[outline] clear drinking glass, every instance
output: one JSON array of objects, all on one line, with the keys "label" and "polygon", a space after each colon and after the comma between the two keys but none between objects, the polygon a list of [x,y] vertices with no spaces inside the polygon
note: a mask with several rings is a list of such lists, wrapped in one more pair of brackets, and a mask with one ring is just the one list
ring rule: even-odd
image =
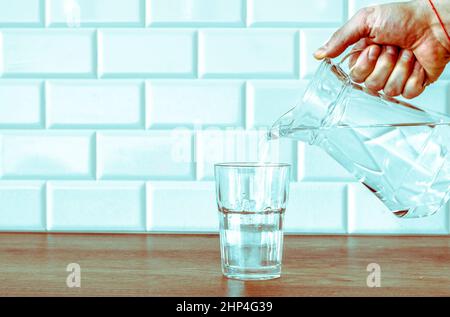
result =
[{"label": "clear drinking glass", "polygon": [[220,224],[220,239],[222,270],[225,277],[246,280],[266,280],[280,277],[281,271],[283,240],[283,220],[289,193],[290,164],[268,163],[221,163],[215,165],[216,190]]}]

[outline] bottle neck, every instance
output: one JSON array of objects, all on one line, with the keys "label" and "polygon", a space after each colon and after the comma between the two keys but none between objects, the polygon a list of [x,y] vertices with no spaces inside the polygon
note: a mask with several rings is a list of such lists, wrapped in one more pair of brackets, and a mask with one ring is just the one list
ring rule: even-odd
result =
[{"label": "bottle neck", "polygon": [[283,137],[288,137],[312,144],[319,142],[322,128],[330,127],[338,123],[344,112],[352,86],[349,78],[339,66],[334,64],[329,59],[325,59],[320,65],[315,75],[307,88],[303,97],[295,107],[275,122],[269,134],[272,138]]},{"label": "bottle neck", "polygon": [[298,121],[297,125],[303,126],[307,129],[311,129],[313,133],[305,133],[304,138],[308,138],[307,142],[311,144],[317,144],[320,140],[320,129],[331,127],[339,122],[345,110],[349,94],[352,88],[351,82],[348,76],[339,66],[334,64],[329,60],[324,60],[320,66],[302,98],[301,105],[297,106],[295,110],[298,113],[294,114]]}]

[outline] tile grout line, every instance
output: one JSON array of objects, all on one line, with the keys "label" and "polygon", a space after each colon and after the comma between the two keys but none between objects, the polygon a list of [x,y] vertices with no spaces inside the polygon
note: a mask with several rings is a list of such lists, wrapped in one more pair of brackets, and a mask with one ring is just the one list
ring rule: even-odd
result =
[{"label": "tile grout line", "polygon": [[353,220],[354,222],[354,208],[355,210],[354,202],[355,199],[354,194],[354,190],[351,188],[353,187],[352,183],[346,182],[346,201],[347,199],[346,213],[345,218],[346,216],[346,230],[347,234],[351,235],[355,233],[351,232],[353,231],[354,225]]},{"label": "tile grout line", "polygon": [[151,219],[150,212],[152,212],[151,207],[150,209],[149,200],[153,197],[150,197],[152,192],[151,191],[151,186],[149,181],[146,181],[145,184],[145,208],[146,214],[145,212],[146,217],[145,226],[145,230],[146,232],[150,232],[151,230],[151,225],[150,223]]},{"label": "tile grout line", "polygon": [[92,149],[91,157],[92,163],[91,161],[91,166],[94,178],[94,179],[97,183],[99,179],[98,173],[98,169],[97,164],[98,164],[97,155],[97,137],[98,139],[97,131],[95,131],[93,135],[92,140],[91,151]]},{"label": "tile grout line", "polygon": [[192,145],[191,146],[191,156],[193,172],[193,175],[191,175],[191,180],[193,177],[194,181],[201,181],[201,178],[199,177],[198,166],[197,147],[198,131],[193,130],[191,133],[192,133],[191,138]]},{"label": "tile grout line", "polygon": [[192,55],[193,53],[192,60],[193,58],[192,63],[193,63],[192,67],[195,74],[193,74],[194,79],[199,79],[199,53],[199,31],[197,28],[194,32],[193,38],[192,40],[193,44],[192,51],[193,49]]},{"label": "tile grout line", "polygon": [[97,80],[100,79],[100,71],[99,73],[100,66],[99,68],[100,62],[100,52],[102,52],[101,47],[99,44],[100,37],[99,30],[97,27],[94,32],[94,41],[93,54],[95,54],[94,58],[93,59],[93,63],[94,63],[93,67],[95,70],[95,76],[94,76]]},{"label": "tile grout line", "polygon": [[345,212],[345,216],[344,214],[345,219],[344,222],[345,228],[344,232],[346,233],[344,234],[349,234],[349,215],[350,193],[350,185],[347,183],[345,183],[345,194],[344,196],[345,202],[344,201],[345,209],[344,207]]},{"label": "tile grout line", "polygon": [[293,166],[290,177],[291,179],[293,178],[294,180],[292,181],[297,182],[298,180],[297,181],[298,169],[298,141],[294,142],[292,142],[292,148],[293,148],[291,156],[292,164]]},{"label": "tile grout line", "polygon": [[48,28],[48,23],[49,17],[48,19],[48,14],[47,10],[48,10],[50,6],[48,4],[48,0],[41,0],[40,3],[41,8],[40,9],[40,13],[43,24],[43,28]]},{"label": "tile grout line", "polygon": [[242,10],[241,17],[243,20],[243,25],[245,28],[249,28],[248,21],[249,21],[248,14],[248,0],[242,0],[241,4],[242,6]]},{"label": "tile grout line", "polygon": [[299,80],[310,80],[310,78],[305,78],[307,77],[302,74],[302,69],[300,69],[304,58],[302,50],[304,49],[301,48],[306,47],[306,43],[304,43],[305,39],[304,40],[305,36],[303,35],[304,31],[302,28],[299,28],[298,31],[298,64],[299,66],[297,72],[298,70],[298,76]]},{"label": "tile grout line", "polygon": [[48,181],[45,181],[43,187],[43,197],[44,195],[43,203],[43,207],[45,214],[44,221],[45,231],[48,232],[50,231],[49,224],[50,226],[50,209],[49,196],[50,194],[48,188]]},{"label": "tile grout line", "polygon": [[141,3],[140,7],[143,12],[141,14],[143,15],[140,17],[143,21],[143,29],[150,27],[150,26],[147,20],[147,0],[141,0]]},{"label": "tile grout line", "polygon": [[142,204],[141,213],[143,209],[143,215],[141,216],[143,223],[143,228],[146,233],[147,231],[147,217],[148,219],[147,212],[148,214],[147,205],[147,182],[145,179],[141,185],[140,191],[142,196],[141,198]]},{"label": "tile grout line", "polygon": [[147,113],[150,112],[147,108],[147,88],[148,90],[147,83],[148,85],[147,80],[144,79],[140,84],[140,92],[141,98],[140,113],[141,117],[140,122],[141,126],[143,125],[142,129],[145,131],[150,130],[149,126],[150,126],[149,122],[147,122],[151,120],[147,120]]},{"label": "tile grout line", "polygon": [[48,125],[47,127],[48,121],[49,121],[47,117],[48,115],[48,107],[47,103],[48,97],[47,98],[48,88],[48,81],[44,80],[42,83],[40,88],[41,92],[41,121],[42,119],[41,125],[42,129],[47,130],[48,130]]},{"label": "tile grout line", "polygon": [[297,168],[295,177],[296,181],[296,182],[300,182],[305,179],[304,171],[305,159],[304,154],[305,150],[305,146],[303,143],[299,145],[299,140],[296,144],[297,146],[297,150],[295,151],[296,157],[295,161]]},{"label": "tile grout line", "polygon": [[[254,111],[253,106],[254,102],[249,103],[248,84],[248,80],[245,80],[241,88],[241,93],[242,95],[241,100],[242,104],[241,117],[242,115],[241,121],[244,128],[246,130],[253,128],[253,122],[251,122],[250,118],[254,118],[254,114],[253,116]],[[252,112],[250,116],[249,114],[250,110]]]},{"label": "tile grout line", "polygon": [[343,21],[340,22],[344,23],[348,20],[349,16],[349,0],[344,0],[342,4],[343,16],[342,15]]}]

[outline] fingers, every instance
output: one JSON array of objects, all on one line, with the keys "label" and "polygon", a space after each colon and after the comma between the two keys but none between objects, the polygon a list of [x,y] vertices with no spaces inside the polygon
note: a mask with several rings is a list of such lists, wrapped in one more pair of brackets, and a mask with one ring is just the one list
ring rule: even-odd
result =
[{"label": "fingers", "polygon": [[368,40],[366,39],[368,38],[363,38],[355,44],[352,48],[351,53],[352,53],[349,58],[349,68],[351,69],[356,63],[358,59],[361,54],[361,52],[354,52],[358,50],[363,50],[368,46],[370,45]]},{"label": "fingers", "polygon": [[425,88],[425,83],[426,79],[425,72],[423,68],[418,61],[415,61],[413,71],[411,75],[408,79],[403,90],[402,94],[404,98],[410,99],[416,97],[422,93]]},{"label": "fingers", "polygon": [[366,77],[365,82],[366,87],[374,91],[378,91],[384,88],[396,64],[398,55],[398,51],[396,47],[392,46],[384,46],[377,61],[374,69],[370,75]]},{"label": "fingers", "polygon": [[362,83],[373,71],[377,62],[379,56],[381,52],[381,48],[377,45],[371,45],[366,48],[361,53],[355,64],[351,68],[350,75],[353,80],[358,83]]},{"label": "fingers", "polygon": [[407,49],[402,49],[397,60],[397,62],[383,90],[386,95],[391,96],[395,96],[400,95],[403,91],[406,83],[413,70],[415,58],[413,52]]},{"label": "fingers", "polygon": [[355,43],[359,40],[368,36],[370,32],[368,20],[373,11],[373,7],[369,7],[361,10],[350,19],[347,23],[334,33],[328,42],[314,53],[314,57],[317,59],[322,59],[326,57],[331,58],[337,57],[339,55],[349,46]]},{"label": "fingers", "polygon": [[377,48],[381,51],[376,55],[377,52],[373,52],[372,58],[376,57],[375,61],[371,60],[370,50],[377,46],[371,45],[364,49],[354,63],[350,75],[354,81],[360,83],[364,81],[366,87],[374,91],[384,90],[385,94],[389,96],[396,96],[401,94],[406,98],[410,99],[419,96],[424,90],[427,83],[427,76],[425,70],[416,59],[412,51],[403,48],[398,54],[398,49],[392,46],[386,46],[382,48]]}]

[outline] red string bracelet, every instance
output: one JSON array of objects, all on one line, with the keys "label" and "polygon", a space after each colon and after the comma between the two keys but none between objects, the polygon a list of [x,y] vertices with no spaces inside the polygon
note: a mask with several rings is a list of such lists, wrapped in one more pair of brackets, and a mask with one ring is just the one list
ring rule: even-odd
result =
[{"label": "red string bracelet", "polygon": [[429,2],[442,28],[443,29],[446,36],[449,42],[450,42],[450,36],[447,31],[443,22],[432,0],[429,0]]}]

